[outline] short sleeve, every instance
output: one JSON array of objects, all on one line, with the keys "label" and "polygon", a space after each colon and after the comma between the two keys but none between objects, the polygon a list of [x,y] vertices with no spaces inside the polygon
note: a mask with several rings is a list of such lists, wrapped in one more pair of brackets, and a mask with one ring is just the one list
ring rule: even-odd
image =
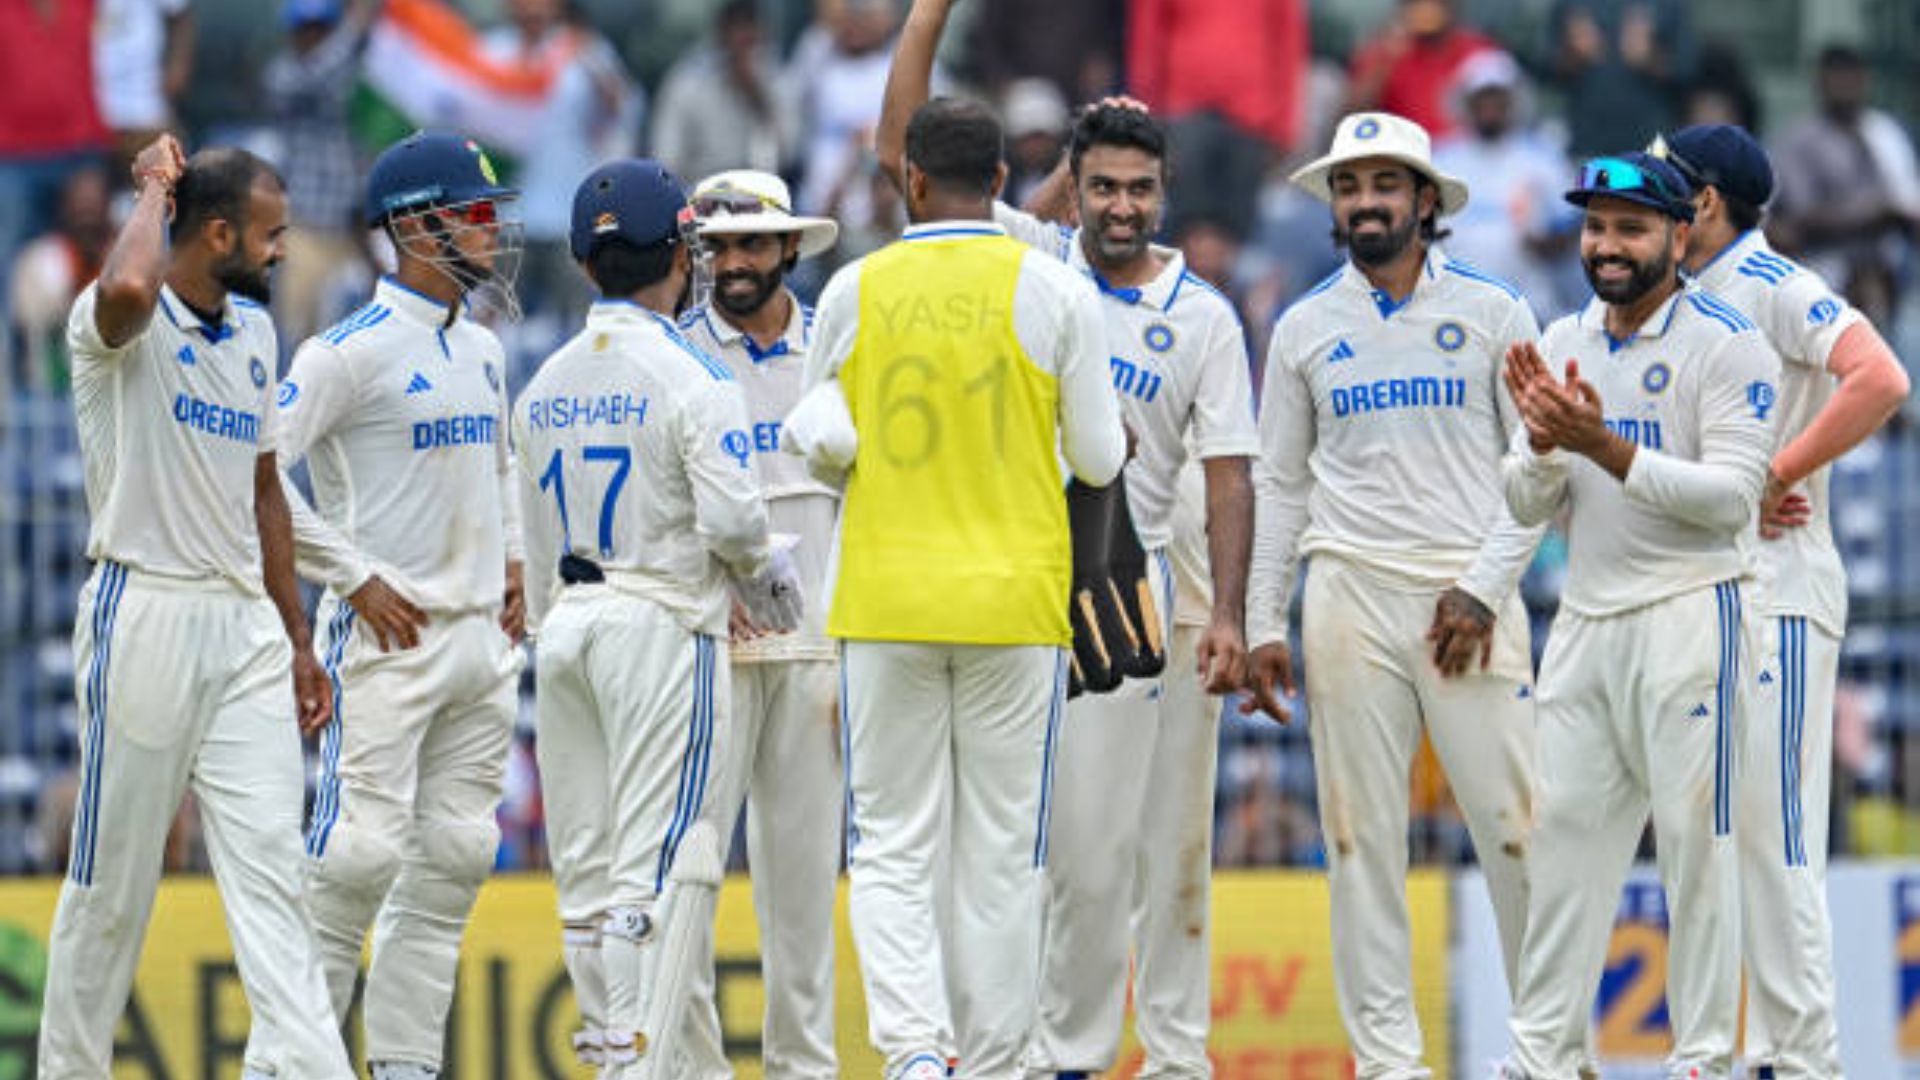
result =
[{"label": "short sleeve", "polygon": [[1864,320],[1864,316],[1816,275],[1803,270],[1789,276],[1776,287],[1761,315],[1763,329],[1784,362],[1824,371],[1834,347],[1847,329]]},{"label": "short sleeve", "polygon": [[76,362],[109,362],[121,359],[140,341],[144,333],[134,335],[118,346],[108,346],[99,332],[96,316],[98,286],[96,282],[87,286],[75,300],[69,316],[67,338],[70,354]]},{"label": "short sleeve", "polygon": [[1261,446],[1254,416],[1250,366],[1245,337],[1238,319],[1223,301],[1211,319],[1194,399],[1193,426],[1195,456],[1205,458],[1257,455]]}]

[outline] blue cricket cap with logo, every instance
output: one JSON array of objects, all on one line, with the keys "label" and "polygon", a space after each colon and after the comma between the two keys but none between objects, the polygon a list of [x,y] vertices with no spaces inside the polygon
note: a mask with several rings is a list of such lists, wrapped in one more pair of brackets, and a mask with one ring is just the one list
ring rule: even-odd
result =
[{"label": "blue cricket cap with logo", "polygon": [[1639,151],[1591,159],[1582,166],[1576,187],[1564,195],[1569,203],[1584,208],[1595,198],[1615,198],[1648,207],[1676,220],[1689,222],[1693,220],[1692,189],[1685,177],[1668,162]]},{"label": "blue cricket cap with logo", "polygon": [[1755,208],[1764,207],[1774,192],[1775,179],[1769,158],[1757,140],[1742,127],[1728,123],[1691,126],[1655,139],[1648,152],[1674,166],[1697,191],[1710,186]]},{"label": "blue cricket cap with logo", "polygon": [[285,0],[282,7],[282,21],[284,26],[290,29],[305,25],[329,25],[339,22],[344,15],[344,0]]},{"label": "blue cricket cap with logo", "polygon": [[368,225],[378,225],[395,215],[434,207],[516,197],[518,191],[500,184],[492,162],[476,141],[461,135],[442,132],[416,132],[386,149],[375,161],[368,178],[366,209]]},{"label": "blue cricket cap with logo", "polygon": [[681,182],[659,162],[649,159],[626,159],[599,166],[578,187],[572,207],[570,245],[574,258],[583,261],[590,257],[597,245],[610,239],[620,239],[638,248],[683,241],[693,226],[694,213]]}]

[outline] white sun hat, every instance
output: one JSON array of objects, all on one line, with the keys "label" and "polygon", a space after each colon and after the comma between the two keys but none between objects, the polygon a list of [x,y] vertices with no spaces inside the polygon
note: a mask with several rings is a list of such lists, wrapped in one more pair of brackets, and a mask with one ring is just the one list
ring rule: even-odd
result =
[{"label": "white sun hat", "polygon": [[1440,172],[1432,163],[1429,133],[1417,123],[1393,114],[1381,112],[1363,112],[1346,116],[1337,127],[1330,152],[1298,170],[1291,177],[1292,182],[1323,201],[1332,202],[1330,178],[1333,170],[1341,165],[1368,158],[1383,158],[1399,162],[1431,181],[1439,191],[1439,214],[1443,216],[1455,213],[1465,206],[1469,193],[1465,181]]},{"label": "white sun hat", "polygon": [[839,227],[832,219],[794,215],[788,185],[776,175],[756,170],[730,170],[707,177],[696,186],[690,199],[695,209],[698,230],[703,234],[799,234],[798,256],[811,257],[832,248],[837,239]]}]

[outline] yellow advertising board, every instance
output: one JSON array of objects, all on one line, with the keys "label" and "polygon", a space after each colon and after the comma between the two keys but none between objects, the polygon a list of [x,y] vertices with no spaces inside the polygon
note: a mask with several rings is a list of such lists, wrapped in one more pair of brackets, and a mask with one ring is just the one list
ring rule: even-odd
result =
[{"label": "yellow advertising board", "polygon": [[[1328,899],[1322,877],[1301,873],[1220,874],[1214,887],[1213,1057],[1219,1080],[1342,1080],[1354,1074],[1335,1004],[1327,927]],[[449,1080],[556,1080],[589,1075],[572,1064],[568,1040],[576,1021],[559,949],[551,882],[542,876],[497,877],[483,892],[467,937],[445,1072]],[[215,887],[206,879],[168,880],[158,899],[134,994],[118,1035],[117,1080],[237,1077],[246,1038],[247,1016]],[[0,881],[0,1080],[30,1077],[45,966],[45,942],[59,883],[53,881]],[[759,1029],[763,995],[749,885],[732,878],[722,892],[718,922],[718,984],[723,1026],[740,1078],[759,1078]],[[1444,874],[1422,873],[1409,883],[1416,1001],[1436,1076],[1449,1075],[1448,882]],[[843,1076],[876,1077],[881,1068],[867,1041],[857,964],[846,928],[844,884],[838,946],[839,1049]],[[1130,1032],[1114,1077],[1132,1077],[1140,1066],[1140,1051]]]}]

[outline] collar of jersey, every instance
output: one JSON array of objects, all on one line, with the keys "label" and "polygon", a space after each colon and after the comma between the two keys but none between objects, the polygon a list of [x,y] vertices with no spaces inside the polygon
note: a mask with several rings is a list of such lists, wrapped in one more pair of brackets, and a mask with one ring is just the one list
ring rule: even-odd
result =
[{"label": "collar of jersey", "polygon": [[805,349],[809,345],[813,323],[813,309],[808,307],[789,289],[787,293],[792,303],[789,320],[779,339],[770,347],[762,350],[752,337],[731,323],[709,303],[698,308],[698,317],[717,341],[727,345],[740,344],[752,361],[756,364]]},{"label": "collar of jersey", "polygon": [[1096,270],[1087,259],[1082,242],[1082,230],[1076,229],[1071,238],[1068,260],[1071,266],[1085,274],[1103,296],[1111,297],[1127,305],[1143,305],[1168,313],[1189,279],[1182,253],[1176,249],[1155,245],[1154,250],[1167,258],[1166,264],[1155,278],[1138,287],[1115,286]]},{"label": "collar of jersey", "polygon": [[1577,320],[1578,325],[1589,332],[1600,335],[1607,341],[1610,353],[1615,353],[1645,339],[1660,339],[1672,324],[1678,305],[1691,286],[1683,283],[1682,287],[1674,292],[1660,309],[1656,309],[1642,325],[1626,338],[1616,340],[1606,328],[1606,303],[1595,296],[1580,313]]},{"label": "collar of jersey", "polygon": [[1706,282],[1711,271],[1718,267],[1725,268],[1738,265],[1740,260],[1735,253],[1759,246],[1756,241],[1761,235],[1757,229],[1749,229],[1741,233],[1718,252],[1696,271],[1685,276],[1694,281]]},{"label": "collar of jersey", "polygon": [[1416,279],[1415,286],[1405,299],[1396,302],[1385,290],[1375,288],[1365,274],[1349,260],[1342,270],[1342,279],[1345,286],[1364,295],[1385,321],[1410,306],[1439,278],[1438,268],[1446,261],[1446,257],[1437,244],[1428,244],[1423,274]]},{"label": "collar of jersey", "polygon": [[449,309],[447,305],[401,283],[389,276],[382,276],[376,286],[375,300],[399,311],[421,322],[437,327],[446,326]]},{"label": "collar of jersey", "polygon": [[907,226],[901,237],[902,241],[948,240],[985,236],[1005,236],[1005,230],[998,224],[989,220],[947,220],[924,222]]},{"label": "collar of jersey", "polygon": [[164,283],[159,297],[161,310],[178,329],[198,331],[209,343],[217,344],[233,336],[238,331],[240,324],[231,294],[223,299],[219,323],[210,326],[200,320],[192,308],[188,307],[168,285]]}]

